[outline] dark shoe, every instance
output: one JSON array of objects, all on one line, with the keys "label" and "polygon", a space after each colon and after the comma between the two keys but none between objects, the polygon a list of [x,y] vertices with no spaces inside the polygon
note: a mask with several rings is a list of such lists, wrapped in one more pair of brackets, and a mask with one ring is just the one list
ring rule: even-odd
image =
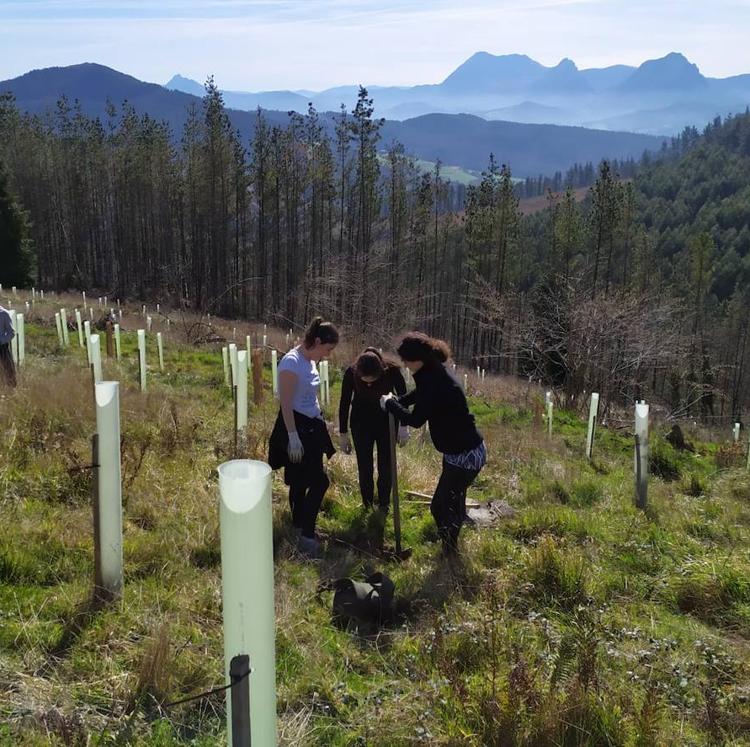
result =
[{"label": "dark shoe", "polygon": [[444,539],[442,543],[442,557],[449,559],[457,558],[459,555],[459,551],[456,543],[448,539]]},{"label": "dark shoe", "polygon": [[311,538],[303,536],[299,537],[297,548],[300,554],[304,557],[311,560],[319,558],[321,554],[321,543],[315,538]]},{"label": "dark shoe", "polygon": [[390,504],[379,504],[377,510],[385,516],[387,516],[389,512],[390,508]]}]

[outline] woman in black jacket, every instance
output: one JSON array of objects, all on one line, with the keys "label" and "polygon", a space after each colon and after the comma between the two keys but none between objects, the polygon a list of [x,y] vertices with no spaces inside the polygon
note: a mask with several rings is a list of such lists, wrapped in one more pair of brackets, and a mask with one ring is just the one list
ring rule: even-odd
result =
[{"label": "woman in black jacket", "polygon": [[419,332],[411,332],[402,339],[397,351],[406,366],[412,372],[416,387],[412,392],[398,399],[388,394],[381,396],[381,407],[388,412],[394,414],[401,424],[419,428],[427,421],[431,438],[436,449],[443,454],[442,471],[431,502],[431,511],[439,529],[445,555],[457,554],[459,533],[465,512],[466,492],[486,462],[486,450],[483,438],[476,427],[473,416],[469,411],[465,395],[457,380],[445,364],[450,357],[450,349],[446,343]]},{"label": "woman in black jacket", "polygon": [[[357,461],[360,490],[365,508],[371,508],[374,502],[373,449],[377,447],[377,489],[379,510],[388,512],[392,482],[390,458],[390,435],[388,417],[378,404],[382,395],[395,392],[399,396],[406,395],[406,385],[398,363],[385,357],[375,348],[367,348],[345,372],[343,376],[339,412],[340,449],[346,453],[351,453],[350,426]],[[403,445],[408,439],[408,427],[400,426],[398,433],[398,444]]]}]

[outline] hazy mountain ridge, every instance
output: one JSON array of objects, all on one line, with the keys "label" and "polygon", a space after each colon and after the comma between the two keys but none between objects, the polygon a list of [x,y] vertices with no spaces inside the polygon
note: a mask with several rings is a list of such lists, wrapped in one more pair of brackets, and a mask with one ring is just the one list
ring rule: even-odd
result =
[{"label": "hazy mountain ridge", "polygon": [[[579,69],[573,60],[566,58],[549,68],[523,54],[494,55],[479,51],[459,66],[440,83],[407,87],[375,87],[377,114],[394,120],[433,112],[474,114],[490,119],[501,117],[510,121],[587,126],[614,130],[626,124],[633,131],[660,135],[677,133],[686,125],[700,125],[717,115],[742,112],[750,102],[750,74],[719,79],[707,77],[681,53],[672,52],[659,59],[647,60],[639,66],[615,65],[604,68]],[[246,109],[279,107],[304,112],[311,101],[319,110],[336,110],[342,101],[351,100],[356,93],[356,85],[337,87],[306,95],[290,91],[248,92],[225,91],[227,106]],[[197,83],[176,75],[165,87],[193,93]],[[523,118],[530,107],[536,107],[536,115],[529,120]],[[675,118],[674,112],[683,108],[687,119]]]},{"label": "hazy mountain ridge", "polygon": [[[385,149],[395,140],[401,141],[409,152],[426,161],[440,160],[447,166],[456,166],[473,171],[481,171],[486,165],[491,152],[499,161],[509,163],[516,175],[522,177],[564,171],[575,163],[596,162],[605,157],[623,159],[640,157],[644,150],[659,150],[663,140],[652,136],[540,124],[492,121],[471,115],[431,113],[402,121],[388,120],[383,126],[381,144]],[[201,100],[193,95],[144,82],[101,65],[87,63],[70,67],[36,70],[12,80],[0,82],[0,92],[12,91],[20,109],[37,115],[53,111],[58,99],[64,94],[71,104],[77,99],[85,115],[106,121],[108,101],[118,106],[125,100],[139,113],[169,122],[176,143],[180,137],[191,106],[201,107]],[[227,113],[232,124],[246,142],[256,126],[256,115],[229,107]],[[283,126],[288,122],[288,112],[264,109],[263,114],[269,124]],[[356,99],[356,88],[338,90],[350,96],[342,99],[350,110]],[[332,112],[320,117],[332,135],[335,124]],[[377,105],[383,89],[371,91]]]}]

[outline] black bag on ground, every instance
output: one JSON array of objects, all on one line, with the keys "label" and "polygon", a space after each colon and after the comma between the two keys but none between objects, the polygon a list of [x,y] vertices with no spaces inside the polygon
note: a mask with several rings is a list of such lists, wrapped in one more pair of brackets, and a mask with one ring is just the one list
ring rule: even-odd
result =
[{"label": "black bag on ground", "polygon": [[351,623],[356,625],[367,624],[379,625],[389,620],[392,616],[392,605],[395,586],[391,579],[381,573],[377,572],[367,577],[364,582],[358,581],[348,578],[339,579],[334,583],[333,612],[333,620],[344,627]]}]

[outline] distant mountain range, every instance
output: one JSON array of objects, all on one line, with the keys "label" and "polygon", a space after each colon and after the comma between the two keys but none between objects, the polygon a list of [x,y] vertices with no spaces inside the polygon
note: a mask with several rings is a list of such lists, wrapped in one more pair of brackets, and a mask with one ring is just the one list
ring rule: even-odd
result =
[{"label": "distant mountain range", "polygon": [[[374,97],[378,115],[394,119],[404,119],[430,113],[469,113],[488,119],[580,126],[611,130],[622,130],[661,135],[675,134],[688,125],[701,126],[718,115],[743,112],[750,103],[750,74],[720,79],[704,77],[696,66],[679,53],[671,53],[660,59],[649,60],[637,67],[617,65],[600,69],[579,69],[571,59],[563,59],[557,66],[547,67],[524,55],[494,55],[479,51],[463,63],[440,84],[409,87],[367,87]],[[319,111],[337,110],[341,102],[349,102],[356,96],[357,86],[343,86],[318,92],[272,91],[254,93],[234,91],[224,91],[226,105],[239,109],[272,108],[305,112],[310,101]],[[200,95],[203,87],[195,81],[176,75],[164,87]]]},{"label": "distant mountain range", "polygon": [[[510,165],[515,176],[523,177],[564,171],[575,163],[598,162],[603,158],[637,158],[646,150],[659,150],[664,139],[648,135],[585,129],[575,127],[487,120],[474,115],[432,113],[400,121],[387,119],[381,132],[383,149],[396,139],[405,145],[408,152],[425,161],[433,162],[439,159],[447,166],[454,166],[477,173],[486,167],[490,153],[494,153],[498,161]],[[191,106],[201,107],[202,86],[194,84],[190,92],[169,90],[159,85],[145,82],[98,64],[85,63],[80,65],[36,70],[11,80],[0,82],[0,92],[9,91],[13,93],[20,109],[35,114],[53,113],[57,100],[64,94],[71,103],[78,101],[84,114],[107,121],[107,101],[119,106],[126,100],[138,112],[170,123],[177,143]],[[233,125],[247,142],[255,127],[256,114],[229,107],[227,112]],[[288,121],[288,112],[264,108],[264,116],[270,124],[284,126]],[[357,88],[340,89],[341,98],[350,110],[356,101]],[[322,120],[332,135],[335,127],[332,113],[322,113]],[[378,100],[379,92],[375,89],[372,94]],[[329,108],[338,110],[338,102]]]}]

